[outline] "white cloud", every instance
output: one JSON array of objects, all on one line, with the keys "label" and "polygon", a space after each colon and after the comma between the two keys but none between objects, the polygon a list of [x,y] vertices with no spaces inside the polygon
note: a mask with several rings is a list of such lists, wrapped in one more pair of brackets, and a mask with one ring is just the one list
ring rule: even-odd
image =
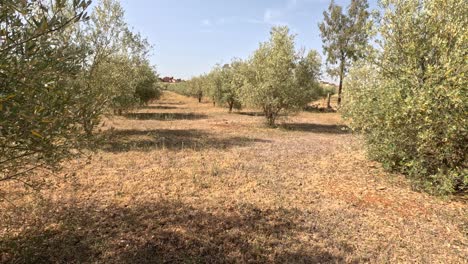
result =
[{"label": "white cloud", "polygon": [[271,25],[288,25],[288,23],[284,22],[284,18],[289,14],[296,11],[301,4],[307,2],[316,1],[318,0],[286,0],[283,6],[281,7],[271,8],[267,8],[264,13],[263,18],[263,23]]},{"label": "white cloud", "polygon": [[212,27],[229,24],[242,23],[255,24],[278,25],[290,25],[284,21],[285,17],[290,13],[296,11],[302,2],[317,1],[324,1],[322,0],[285,0],[283,7],[271,7],[264,10],[263,17],[259,18],[232,17],[222,17],[214,20],[206,19],[202,21],[203,26],[208,27]]}]

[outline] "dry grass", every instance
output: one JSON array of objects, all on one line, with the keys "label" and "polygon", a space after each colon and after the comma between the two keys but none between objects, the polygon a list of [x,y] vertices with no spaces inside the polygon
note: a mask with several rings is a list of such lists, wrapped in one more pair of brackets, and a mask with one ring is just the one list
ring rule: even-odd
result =
[{"label": "dry grass", "polygon": [[269,129],[263,126],[263,118],[250,111],[228,114],[222,109],[171,93],[166,93],[160,102],[131,115],[106,121],[95,155],[89,160],[85,159],[69,162],[59,176],[48,177],[46,181],[51,186],[40,193],[26,194],[12,184],[0,186],[14,205],[6,201],[0,202],[0,262],[27,263],[288,263],[347,263],[360,262],[383,263],[408,262],[431,263],[465,263],[468,258],[467,202],[443,200],[412,191],[402,176],[386,174],[379,165],[366,159],[359,138],[349,132],[335,113],[305,113],[280,120],[285,124],[277,129]]}]

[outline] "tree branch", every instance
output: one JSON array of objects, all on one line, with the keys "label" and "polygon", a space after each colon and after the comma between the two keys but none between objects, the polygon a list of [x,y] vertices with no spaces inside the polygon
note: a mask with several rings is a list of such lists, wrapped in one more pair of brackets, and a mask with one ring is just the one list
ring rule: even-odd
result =
[{"label": "tree branch", "polygon": [[84,11],[74,16],[58,27],[50,29],[50,30],[43,32],[37,35],[31,37],[18,43],[16,43],[12,44],[1,50],[0,51],[2,53],[7,51],[17,46],[22,45],[28,42],[32,41],[36,39],[54,32],[59,30],[67,26],[77,18],[81,16],[84,12]]}]

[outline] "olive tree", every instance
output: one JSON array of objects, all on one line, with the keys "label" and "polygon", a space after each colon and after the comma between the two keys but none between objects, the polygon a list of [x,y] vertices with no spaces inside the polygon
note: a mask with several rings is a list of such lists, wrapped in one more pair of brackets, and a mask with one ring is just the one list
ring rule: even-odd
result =
[{"label": "olive tree", "polygon": [[177,93],[181,95],[188,96],[193,96],[191,93],[191,80],[187,81],[185,81],[177,83],[169,84],[165,84],[167,90]]},{"label": "olive tree", "polygon": [[244,84],[245,80],[243,75],[246,70],[246,63],[238,59],[234,59],[230,65],[224,65],[223,70],[224,75],[223,82],[224,83],[222,91],[222,102],[227,104],[230,113],[234,109],[242,109],[242,104],[240,96],[240,91]]},{"label": "olive tree", "polygon": [[131,109],[138,105],[139,99],[135,96],[137,80],[137,72],[138,68],[136,62],[127,56],[121,55],[114,55],[99,66],[97,71],[100,81],[106,81],[102,84],[106,87],[105,93],[106,91],[105,97],[109,100],[107,107],[114,111],[115,114],[121,115],[123,112]]},{"label": "olive tree", "polygon": [[140,104],[146,105],[153,100],[159,99],[161,95],[161,89],[158,77],[153,67],[151,67],[148,61],[143,61],[137,65],[136,72],[136,78],[135,97],[139,100]]},{"label": "olive tree", "polygon": [[210,97],[214,107],[217,104],[222,104],[222,99],[223,77],[223,70],[221,66],[217,65],[205,76],[205,84],[203,87],[205,95],[209,96]]},{"label": "olive tree", "polygon": [[249,106],[262,108],[269,126],[275,126],[275,122],[278,116],[281,111],[295,111],[304,108],[306,104],[310,102],[313,88],[310,83],[314,82],[314,75],[310,71],[313,67],[309,69],[305,66],[308,62],[308,58],[304,58],[300,59],[295,49],[294,36],[289,33],[289,29],[284,26],[273,27],[269,42],[261,43],[258,50],[254,54],[249,63],[249,69],[244,74],[246,81],[242,88],[241,94],[242,100]]},{"label": "olive tree", "polygon": [[190,95],[191,96],[196,97],[199,103],[201,103],[203,98],[205,88],[207,83],[207,79],[206,76],[200,76],[194,78],[188,82],[188,92]]},{"label": "olive tree", "polygon": [[91,1],[13,1],[2,1],[0,16],[0,181],[18,180],[28,184],[25,176],[39,168],[53,169],[59,167],[60,161],[78,154],[88,140],[100,117],[111,108],[122,109],[132,107],[140,101],[137,92],[138,88],[145,85],[144,78],[156,79],[155,71],[147,71],[143,79],[141,69],[147,64],[148,43],[139,35],[131,32],[123,19],[123,11],[118,2],[111,0],[102,0],[95,8],[89,21],[85,12]]},{"label": "olive tree", "polygon": [[83,69],[85,50],[81,48],[69,34],[68,30],[75,24],[87,19],[85,11],[91,1],[54,1],[48,4],[41,1],[18,1],[6,0],[1,2],[0,23],[0,181],[17,180],[28,184],[25,176],[37,168],[52,168],[65,158],[70,157],[80,141],[81,130],[77,125],[79,119],[76,115],[78,108],[75,98],[80,92],[74,81]]},{"label": "olive tree", "polygon": [[298,98],[298,103],[305,106],[313,100],[320,98],[324,92],[320,85],[318,81],[321,75],[321,58],[317,51],[311,50],[304,56],[299,56],[294,73],[295,80],[295,84],[300,91],[299,94],[302,94],[304,96]]},{"label": "olive tree", "polygon": [[468,72],[467,58],[468,37],[465,31],[468,25],[467,8],[463,1],[451,0],[433,0],[415,1],[389,0],[383,2],[384,12],[380,28],[382,50],[378,55],[375,63],[362,63],[351,70],[346,92],[345,111],[353,128],[364,133],[371,157],[383,163],[386,168],[402,172],[412,178],[418,187],[440,194],[444,194],[467,190],[468,182],[467,160],[468,146],[468,132],[466,124],[466,109],[468,109],[468,82],[466,76]]},{"label": "olive tree", "polygon": [[82,92],[79,98],[82,107],[79,112],[83,128],[90,137],[94,129],[100,122],[100,118],[111,110],[119,114],[138,105],[139,101],[135,95],[137,86],[137,69],[140,62],[146,60],[150,47],[146,40],[138,34],[132,32],[124,19],[124,11],[117,0],[100,0],[91,14],[90,22],[83,27],[76,30],[82,45],[87,48],[89,52],[85,59],[86,64],[79,84],[82,88]]},{"label": "olive tree", "polygon": [[207,89],[207,94],[209,94],[212,99],[214,105],[227,106],[227,107],[231,113],[233,109],[241,109],[241,104],[239,96],[239,90],[243,84],[243,78],[241,70],[242,68],[242,62],[239,60],[235,60],[230,64],[226,64],[222,66],[218,65],[207,75],[208,82]]}]

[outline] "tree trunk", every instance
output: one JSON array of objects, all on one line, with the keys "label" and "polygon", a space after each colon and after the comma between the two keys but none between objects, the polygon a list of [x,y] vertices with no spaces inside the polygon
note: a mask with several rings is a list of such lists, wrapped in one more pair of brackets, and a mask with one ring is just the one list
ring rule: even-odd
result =
[{"label": "tree trunk", "polygon": [[341,75],[340,78],[338,93],[338,107],[340,107],[341,106],[342,98],[343,81],[343,77]]},{"label": "tree trunk", "polygon": [[198,95],[198,102],[201,103],[202,101],[202,96],[200,95]]},{"label": "tree trunk", "polygon": [[267,119],[267,123],[269,127],[275,127],[275,122],[277,114],[277,112],[275,112],[271,109],[264,109],[265,115]]},{"label": "tree trunk", "polygon": [[343,57],[341,61],[340,70],[340,77],[338,93],[338,109],[341,106],[342,98],[343,80],[344,78],[345,64],[345,60],[347,60]]},{"label": "tree trunk", "polygon": [[91,137],[93,134],[93,126],[91,121],[86,119],[83,122],[83,128],[85,132],[86,136]]},{"label": "tree trunk", "polygon": [[332,108],[331,105],[331,95],[332,94],[328,93],[327,98],[327,109],[331,109]]},{"label": "tree trunk", "polygon": [[273,114],[271,112],[267,118],[269,128],[270,127],[274,127],[275,125],[275,118]]},{"label": "tree trunk", "polygon": [[234,102],[230,102],[228,103],[229,105],[229,113],[232,113]]}]

